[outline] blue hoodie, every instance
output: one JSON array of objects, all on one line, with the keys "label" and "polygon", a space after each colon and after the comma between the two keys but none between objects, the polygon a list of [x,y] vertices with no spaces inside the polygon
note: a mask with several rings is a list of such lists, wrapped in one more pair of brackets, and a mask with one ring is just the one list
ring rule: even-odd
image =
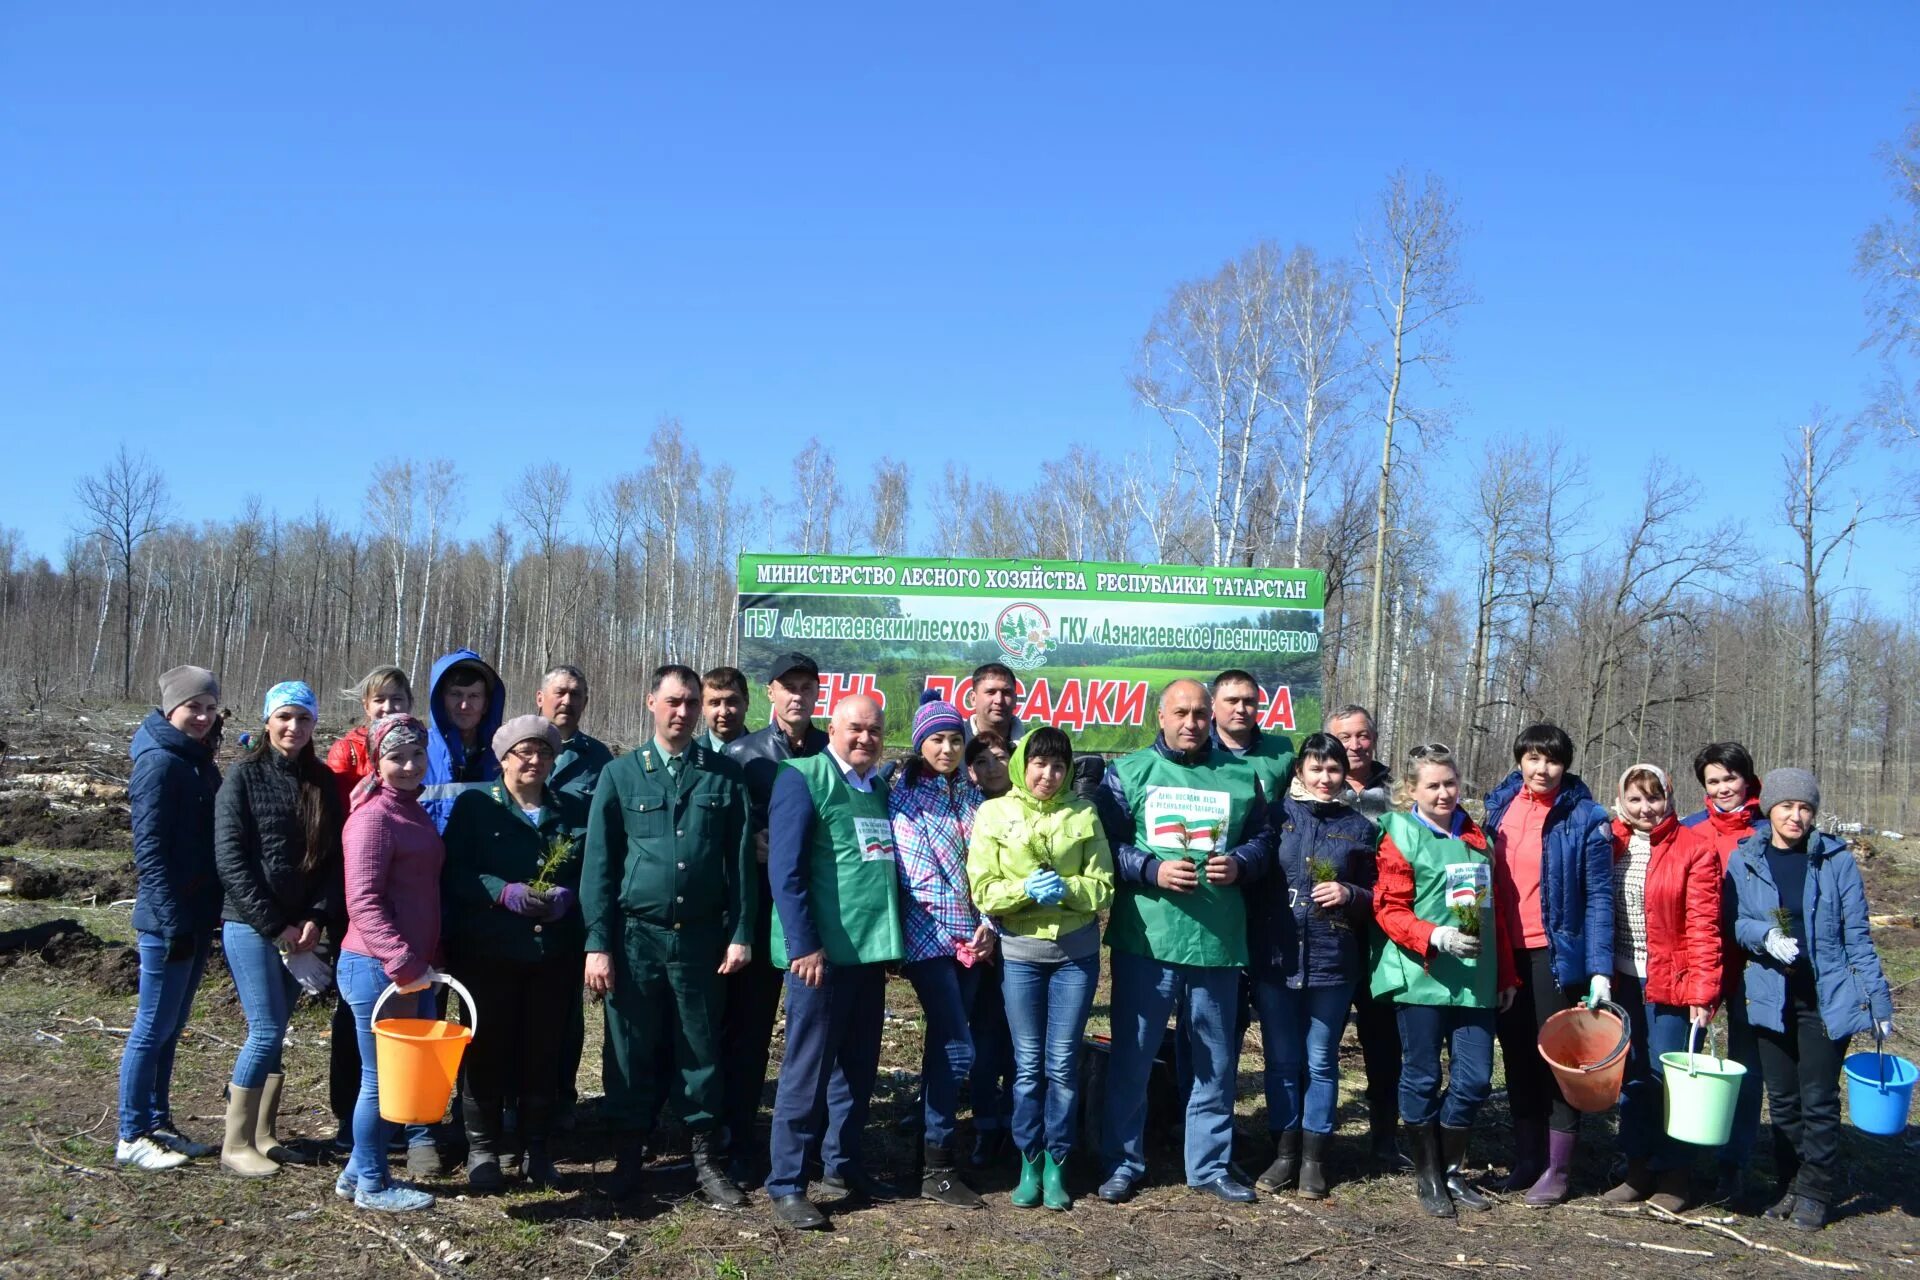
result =
[{"label": "blue hoodie", "polygon": [[170,939],[212,933],[219,923],[223,895],[214,857],[214,801],[221,779],[210,745],[182,733],[157,708],[146,717],[131,740],[132,776],[128,787],[138,887],[132,921],[134,929]]},{"label": "blue hoodie", "polygon": [[[420,796],[422,807],[443,832],[458,794],[472,786],[488,783],[500,775],[500,766],[491,749],[491,738],[504,719],[505,687],[493,668],[472,650],[462,647],[440,657],[433,665],[428,699],[430,711],[427,772]],[[448,671],[462,663],[475,665],[485,671],[491,682],[488,706],[477,731],[479,748],[470,760],[459,732],[445,714],[441,689]]]}]

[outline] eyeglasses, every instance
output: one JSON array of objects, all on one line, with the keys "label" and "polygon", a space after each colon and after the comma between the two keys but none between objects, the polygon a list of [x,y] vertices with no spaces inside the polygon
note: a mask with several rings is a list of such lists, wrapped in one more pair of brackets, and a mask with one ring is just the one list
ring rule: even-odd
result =
[{"label": "eyeglasses", "polygon": [[1442,743],[1436,742],[1417,746],[1409,750],[1408,754],[1410,759],[1423,759],[1435,756],[1449,756],[1453,754],[1450,747]]},{"label": "eyeglasses", "polygon": [[554,754],[551,748],[543,744],[531,746],[523,744],[509,750],[508,755],[523,761],[532,762],[553,758]]}]

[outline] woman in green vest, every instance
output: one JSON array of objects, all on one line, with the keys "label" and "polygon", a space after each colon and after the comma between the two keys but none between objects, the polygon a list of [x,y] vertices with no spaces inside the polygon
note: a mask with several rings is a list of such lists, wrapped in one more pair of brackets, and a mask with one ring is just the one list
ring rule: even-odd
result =
[{"label": "woman in green vest", "polygon": [[1005,964],[1004,993],[1015,1058],[1013,1134],[1022,1156],[1022,1174],[1011,1201],[1017,1207],[1071,1208],[1061,1171],[1073,1144],[1081,1046],[1099,975],[1099,914],[1114,898],[1114,872],[1109,844],[1091,802],[1075,796],[1066,785],[1074,757],[1069,737],[1057,728],[1042,725],[1015,745],[1011,762],[1012,792],[983,804],[974,820],[966,865],[973,899],[999,936]]},{"label": "woman in green vest", "polygon": [[[1464,1176],[1464,1159],[1473,1120],[1490,1093],[1496,1007],[1510,1004],[1518,984],[1509,948],[1498,943],[1488,837],[1459,806],[1460,774],[1447,747],[1432,744],[1412,749],[1400,799],[1402,808],[1383,817],[1372,908],[1384,938],[1376,938],[1370,989],[1376,998],[1394,1001],[1403,1050],[1399,1108],[1415,1164],[1419,1203],[1432,1217],[1455,1217],[1457,1203],[1479,1211],[1490,1207]],[[1440,1077],[1440,1055],[1444,1044],[1450,1066],[1444,1097]]]}]

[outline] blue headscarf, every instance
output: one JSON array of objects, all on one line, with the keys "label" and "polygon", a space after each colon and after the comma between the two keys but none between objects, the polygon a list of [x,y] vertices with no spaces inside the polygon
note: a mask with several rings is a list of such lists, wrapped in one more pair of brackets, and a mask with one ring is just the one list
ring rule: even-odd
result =
[{"label": "blue headscarf", "polygon": [[265,696],[262,717],[264,723],[278,708],[291,705],[303,708],[317,720],[318,700],[312,688],[302,681],[283,681],[273,686]]}]

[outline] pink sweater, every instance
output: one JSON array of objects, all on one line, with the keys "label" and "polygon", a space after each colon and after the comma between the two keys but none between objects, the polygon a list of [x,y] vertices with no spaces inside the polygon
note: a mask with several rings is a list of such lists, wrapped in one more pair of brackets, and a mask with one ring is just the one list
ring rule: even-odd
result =
[{"label": "pink sweater", "polygon": [[419,802],[418,792],[405,793],[383,786],[360,798],[344,827],[343,840],[348,928],[342,947],[379,961],[390,980],[402,986],[414,981],[440,959],[440,880],[445,851],[441,836]]}]

